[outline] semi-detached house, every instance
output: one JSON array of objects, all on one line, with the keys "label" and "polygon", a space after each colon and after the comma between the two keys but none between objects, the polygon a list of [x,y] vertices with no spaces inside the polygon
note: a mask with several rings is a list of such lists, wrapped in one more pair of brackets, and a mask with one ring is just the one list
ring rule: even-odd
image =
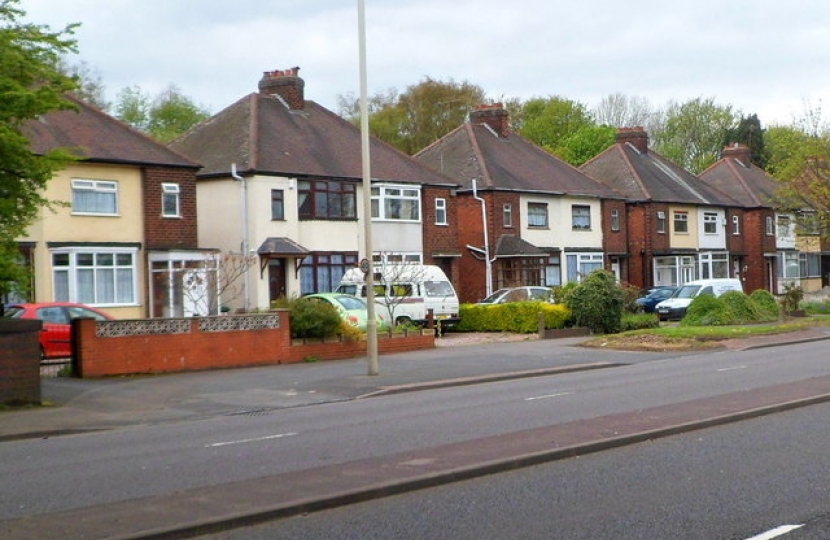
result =
[{"label": "semi-detached house", "polygon": [[604,268],[615,271],[619,280],[627,281],[626,266],[622,262],[627,256],[627,240],[624,225],[625,203],[617,192],[550,154],[510,129],[508,112],[498,103],[479,107],[471,113],[468,121],[414,156],[419,161],[452,178],[462,186],[458,192],[459,247],[462,254],[459,296],[463,302],[475,302],[485,297],[489,291],[505,287],[532,285],[553,286],[580,279],[594,270]]},{"label": "semi-detached house", "polygon": [[736,277],[745,281],[746,291],[764,283],[763,270],[757,262],[765,250],[774,250],[774,243],[755,244],[726,242],[728,238],[757,234],[759,216],[746,212],[743,204],[695,176],[649,148],[647,133],[641,128],[621,128],[616,137],[616,143],[584,164],[580,169],[626,197],[629,256],[626,260],[630,282],[642,288],[663,285],[680,285],[696,279]]},{"label": "semi-detached house", "polygon": [[64,301],[79,302],[99,307],[119,318],[187,316],[202,312],[209,291],[196,295],[184,285],[198,275],[200,284],[209,281],[211,269],[205,267],[211,253],[199,249],[197,241],[196,174],[198,164],[80,100],[69,95],[75,109],[51,112],[22,126],[33,152],[39,155],[61,147],[79,158],[54,175],[44,194],[47,199],[64,203],[51,210],[46,208],[18,242],[25,263],[33,269],[33,280],[28,299],[37,302]]},{"label": "semi-detached house", "polygon": [[[355,267],[364,253],[361,139],[359,128],[311,100],[305,100],[305,85],[296,68],[265,72],[258,84],[258,91],[247,95],[174,141],[170,147],[205,165],[198,173],[199,243],[227,253],[245,252],[256,259],[247,276],[246,290],[240,297],[224,299],[230,308],[267,309],[274,299],[335,290],[346,270]],[[451,280],[458,280],[458,260],[455,183],[378,139],[370,138],[372,238],[374,262],[402,262],[440,265]]]}]

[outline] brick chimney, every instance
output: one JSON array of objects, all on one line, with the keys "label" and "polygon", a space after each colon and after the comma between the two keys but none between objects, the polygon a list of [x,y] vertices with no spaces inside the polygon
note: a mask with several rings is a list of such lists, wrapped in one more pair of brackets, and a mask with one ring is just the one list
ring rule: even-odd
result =
[{"label": "brick chimney", "polygon": [[644,154],[648,152],[648,136],[643,127],[633,127],[631,128],[619,128],[616,137],[616,142],[620,144],[631,143],[639,152]]},{"label": "brick chimney", "polygon": [[751,164],[751,153],[749,148],[747,145],[740,143],[733,143],[723,148],[721,156],[722,158],[726,158],[730,157],[736,159],[749,168]]},{"label": "brick chimney", "polygon": [[304,109],[304,80],[298,76],[299,67],[294,67],[286,70],[279,70],[264,72],[262,79],[258,82],[259,93],[265,95],[278,95],[287,103],[290,109],[295,110],[300,110]]},{"label": "brick chimney", "polygon": [[507,137],[509,133],[509,113],[503,107],[503,103],[495,103],[490,105],[480,105],[470,112],[470,122],[476,124],[485,124],[491,127],[499,137]]}]

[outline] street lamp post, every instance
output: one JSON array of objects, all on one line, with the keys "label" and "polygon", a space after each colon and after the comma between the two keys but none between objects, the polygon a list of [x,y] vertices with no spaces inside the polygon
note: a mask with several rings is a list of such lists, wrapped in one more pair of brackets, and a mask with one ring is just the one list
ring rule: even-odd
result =
[{"label": "street lamp post", "polygon": [[365,11],[364,0],[358,0],[359,51],[360,65],[360,115],[362,158],[363,213],[364,225],[364,241],[365,259],[368,263],[368,271],[365,276],[368,321],[367,336],[368,375],[373,376],[379,375],[377,333],[377,323],[375,313],[375,298],[372,250],[371,187],[370,149],[368,116],[365,24]]}]

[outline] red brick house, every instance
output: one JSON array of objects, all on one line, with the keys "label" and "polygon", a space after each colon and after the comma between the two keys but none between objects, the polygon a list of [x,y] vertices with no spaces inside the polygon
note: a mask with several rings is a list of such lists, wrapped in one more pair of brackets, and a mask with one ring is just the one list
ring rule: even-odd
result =
[{"label": "red brick house", "polygon": [[482,106],[471,113],[469,121],[414,156],[416,160],[431,167],[461,184],[457,197],[459,228],[458,239],[461,250],[461,279],[458,293],[463,302],[476,302],[497,288],[527,285],[553,286],[577,280],[596,268],[613,269],[621,280],[628,280],[622,260],[627,256],[624,201],[618,193],[557,158],[510,130],[508,114],[500,104]]},{"label": "red brick house", "polygon": [[[648,148],[648,134],[641,128],[620,129],[614,145],[585,163],[580,170],[622,194],[626,198],[628,241],[627,273],[631,282],[643,288],[659,285],[678,285],[699,278],[738,277],[745,279],[749,270],[748,245],[740,242],[735,243],[728,229],[736,217],[740,231],[755,227],[756,216],[744,217],[745,209],[742,204]],[[750,284],[761,282],[762,278],[753,275]]]}]

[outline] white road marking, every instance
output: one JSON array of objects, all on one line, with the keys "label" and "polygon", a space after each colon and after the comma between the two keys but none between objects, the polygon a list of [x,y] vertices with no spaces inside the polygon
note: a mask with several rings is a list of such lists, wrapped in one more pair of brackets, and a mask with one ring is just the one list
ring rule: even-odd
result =
[{"label": "white road marking", "polygon": [[573,394],[573,392],[561,392],[563,393],[558,393],[546,395],[537,396],[525,398],[525,401],[531,401],[545,399],[558,397],[565,396]]},{"label": "white road marking", "polygon": [[799,528],[803,527],[803,523],[798,525],[783,525],[776,528],[763,533],[752,537],[746,540],[770,540],[788,533]]},{"label": "white road marking", "polygon": [[278,434],[255,438],[237,440],[233,441],[219,442],[205,445],[205,448],[226,446],[230,445],[239,444],[269,440],[299,435],[295,432],[291,432],[287,433]]},{"label": "white road marking", "polygon": [[737,370],[747,369],[747,365],[743,365],[734,367],[727,368],[723,368],[717,369],[717,372],[723,372]]}]

